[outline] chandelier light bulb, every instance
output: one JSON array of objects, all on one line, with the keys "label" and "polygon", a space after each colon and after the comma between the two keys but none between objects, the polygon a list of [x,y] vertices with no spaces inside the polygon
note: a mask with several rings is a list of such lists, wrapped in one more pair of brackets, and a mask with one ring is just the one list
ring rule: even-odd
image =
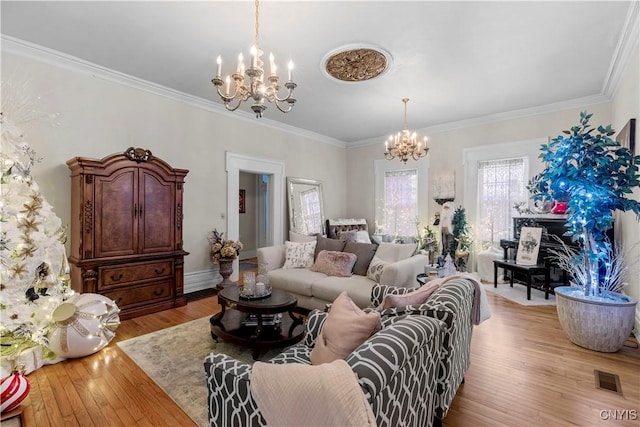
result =
[{"label": "chandelier light bulb", "polygon": [[[255,22],[254,43],[250,49],[251,60],[249,69],[245,69],[243,54],[239,53],[236,71],[231,77],[227,76],[225,80],[221,80],[222,70],[222,59],[218,55],[217,62],[217,72],[215,77],[211,80],[223,102],[226,109],[233,112],[245,101],[252,100],[251,108],[258,118],[262,117],[262,113],[267,107],[267,103],[273,103],[279,111],[286,113],[292,110],[293,106],[297,100],[293,96],[293,91],[297,86],[292,77],[293,61],[289,61],[288,79],[284,84],[284,96],[280,96],[281,87],[278,83],[277,67],[273,54],[269,55],[270,74],[267,76],[263,67],[263,62],[261,58],[263,53],[259,46],[259,0],[255,0]],[[245,84],[245,75],[248,80]],[[224,93],[221,91],[224,84]],[[230,88],[233,82],[233,90]]]}]

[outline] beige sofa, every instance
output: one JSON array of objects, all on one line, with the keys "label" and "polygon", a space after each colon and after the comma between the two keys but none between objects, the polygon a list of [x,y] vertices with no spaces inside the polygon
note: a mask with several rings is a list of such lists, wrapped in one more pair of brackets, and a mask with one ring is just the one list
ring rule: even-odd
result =
[{"label": "beige sofa", "polygon": [[369,306],[371,302],[371,291],[376,282],[385,285],[403,287],[412,287],[417,286],[416,276],[424,271],[424,266],[429,262],[426,255],[418,254],[399,260],[395,260],[388,255],[394,250],[391,242],[378,247],[377,252],[386,253],[386,262],[377,282],[368,277],[363,275],[354,274],[348,277],[329,276],[323,273],[311,271],[310,268],[300,268],[282,269],[285,262],[285,245],[281,245],[258,248],[257,253],[260,274],[266,274],[271,287],[285,291],[294,295],[298,300],[298,306],[309,310],[316,309],[323,310],[327,303],[332,303],[342,291],[346,291],[355,303],[362,308]]}]

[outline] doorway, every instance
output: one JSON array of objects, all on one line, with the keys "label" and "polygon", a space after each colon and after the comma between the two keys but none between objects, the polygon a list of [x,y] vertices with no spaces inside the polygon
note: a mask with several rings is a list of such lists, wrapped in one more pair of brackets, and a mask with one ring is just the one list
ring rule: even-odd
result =
[{"label": "doorway", "polygon": [[[262,246],[278,245],[283,243],[284,180],[284,163],[280,161],[253,157],[227,152],[226,157],[227,185],[227,238],[238,240],[240,233],[240,216],[238,206],[238,198],[240,187],[240,172],[261,176],[266,187],[264,193],[265,200],[263,201],[266,219],[264,226],[264,233],[258,232],[265,237],[258,243]],[[238,260],[234,264],[234,272],[230,280],[238,280]]]},{"label": "doorway", "polygon": [[265,174],[257,174],[240,171],[239,183],[240,187],[239,232],[238,238],[243,244],[243,249],[240,254],[240,261],[248,259],[255,258],[257,253],[257,248],[261,247],[268,246],[269,241],[267,233],[271,227],[270,223],[269,182],[269,175]]}]

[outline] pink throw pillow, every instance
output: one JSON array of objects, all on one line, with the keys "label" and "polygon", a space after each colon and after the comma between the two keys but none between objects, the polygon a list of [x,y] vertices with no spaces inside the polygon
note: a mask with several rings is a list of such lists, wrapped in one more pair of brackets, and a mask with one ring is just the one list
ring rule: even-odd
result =
[{"label": "pink throw pillow", "polygon": [[331,362],[338,359],[344,359],[382,327],[380,313],[373,311],[367,313],[361,310],[351,299],[344,290],[333,303],[314,347],[311,351],[310,358],[312,365],[317,365]]},{"label": "pink throw pillow", "polygon": [[382,310],[390,308],[395,308],[404,307],[410,305],[417,305],[425,303],[432,294],[440,287],[440,283],[435,283],[431,284],[427,283],[414,291],[403,295],[390,294],[386,294],[380,306],[377,307],[377,310]]},{"label": "pink throw pillow", "polygon": [[310,268],[311,271],[324,273],[329,276],[350,277],[357,258],[355,254],[346,252],[342,252],[322,250],[319,253],[314,264]]}]

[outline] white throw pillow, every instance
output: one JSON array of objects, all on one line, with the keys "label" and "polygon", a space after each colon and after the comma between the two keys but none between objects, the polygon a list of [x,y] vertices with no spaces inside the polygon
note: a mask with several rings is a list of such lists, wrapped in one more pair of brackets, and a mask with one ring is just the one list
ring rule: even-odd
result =
[{"label": "white throw pillow", "polygon": [[313,235],[306,235],[290,230],[289,233],[289,241],[294,242],[300,243],[303,242],[308,242],[317,241],[317,236]]},{"label": "white throw pillow", "polygon": [[356,241],[362,243],[366,243],[370,244],[371,240],[368,232],[364,230],[361,230],[356,232]]},{"label": "white throw pillow", "polygon": [[306,242],[297,242],[285,241],[285,262],[282,268],[284,269],[303,268],[307,268],[312,266],[314,262],[314,255],[317,242],[316,241]]},{"label": "white throw pillow", "polygon": [[390,243],[386,242],[381,242],[376,252],[375,256],[379,258],[384,261],[392,263],[408,258],[414,255],[417,249],[417,243],[401,244]]},{"label": "white throw pillow", "polygon": [[391,263],[385,261],[381,259],[375,255],[372,259],[369,265],[367,272],[367,277],[377,283],[380,283],[380,279],[385,267]]}]

